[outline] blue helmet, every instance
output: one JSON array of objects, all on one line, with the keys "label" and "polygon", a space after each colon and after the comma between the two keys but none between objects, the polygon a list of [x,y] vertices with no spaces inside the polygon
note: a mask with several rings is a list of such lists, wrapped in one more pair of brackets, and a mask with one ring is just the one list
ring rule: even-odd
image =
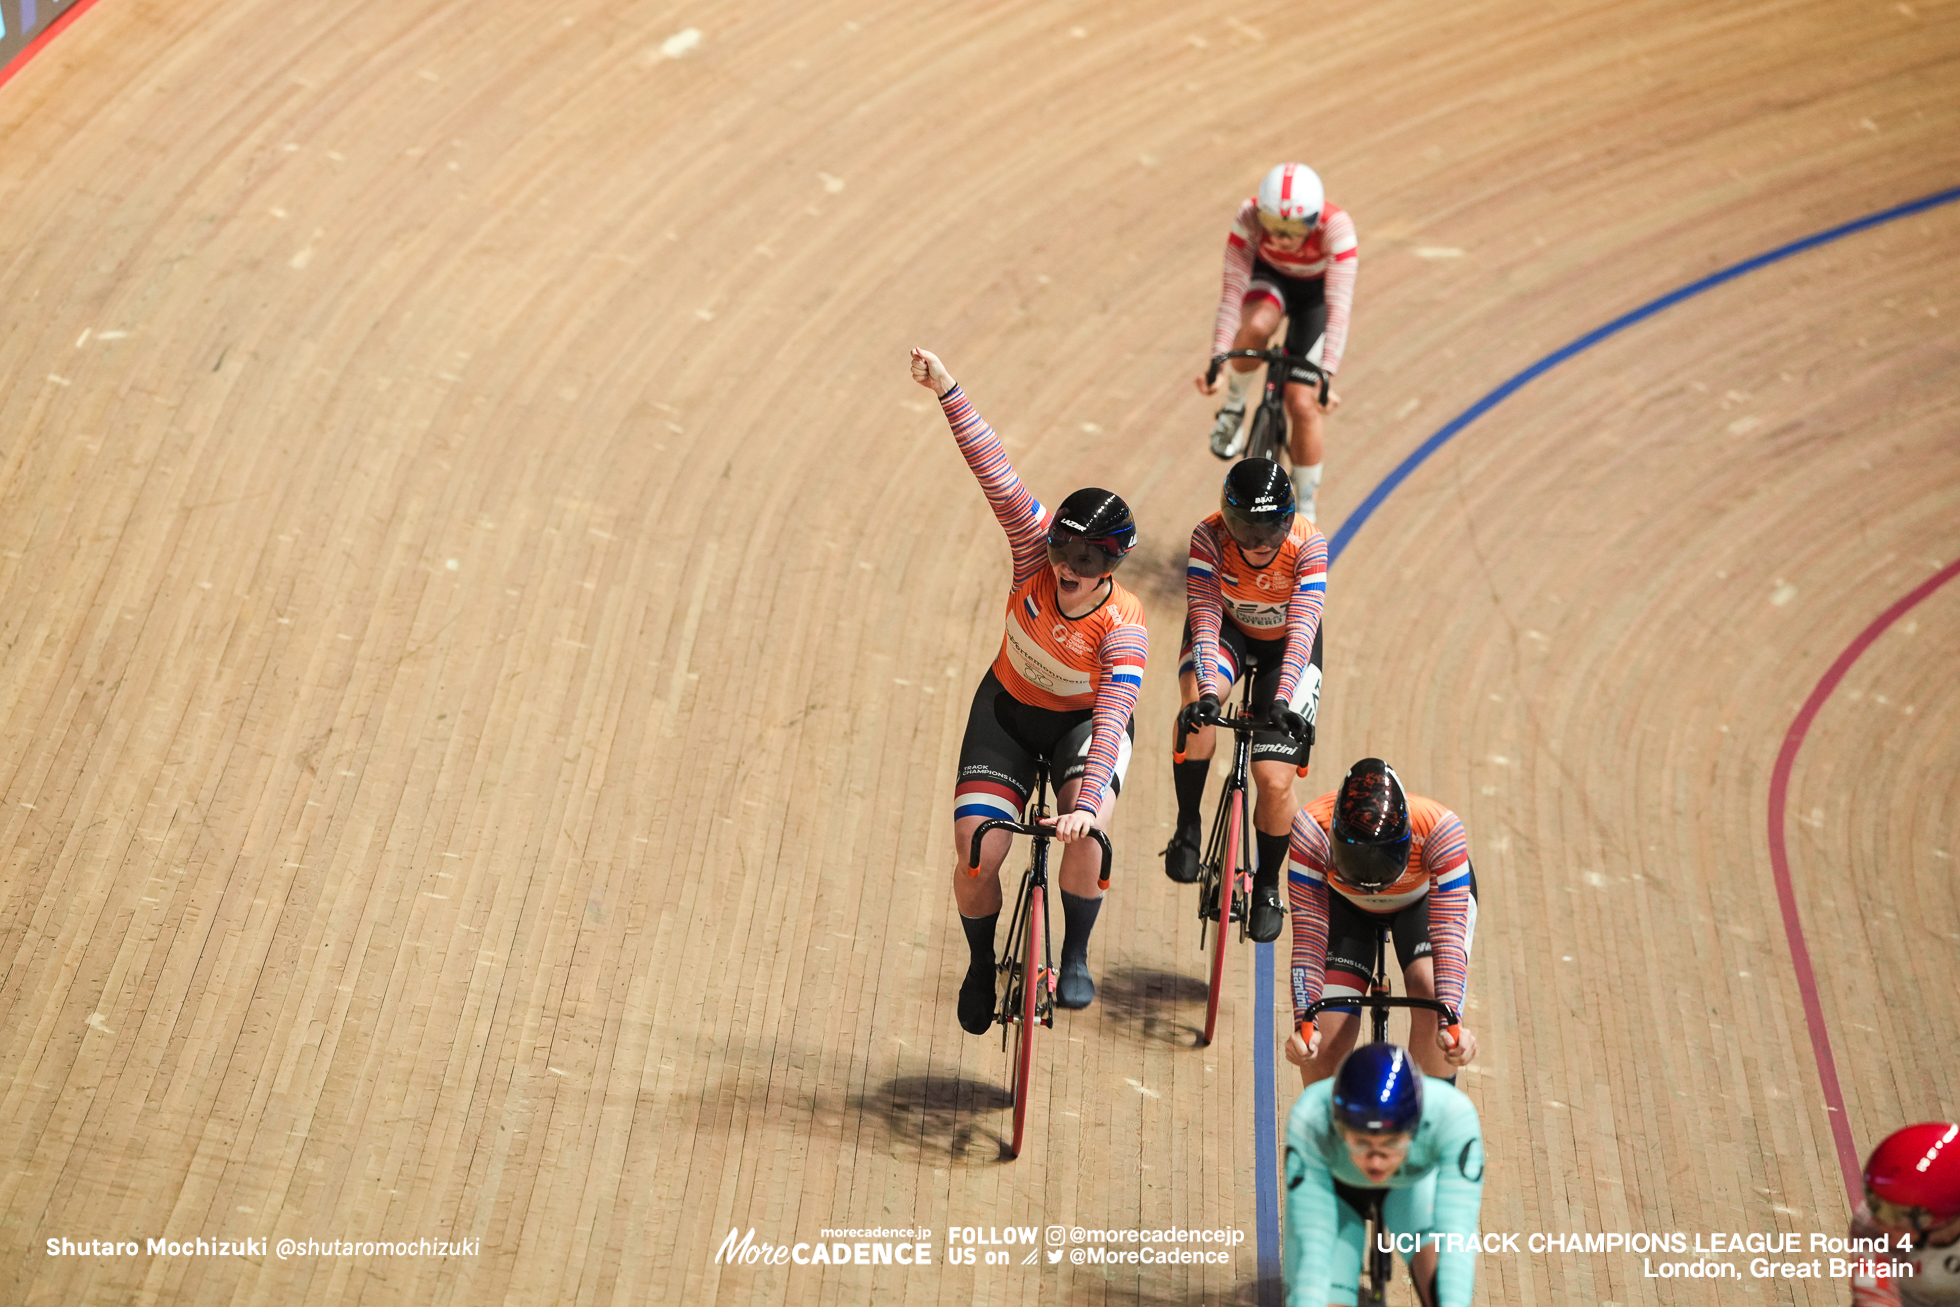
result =
[{"label": "blue helmet", "polygon": [[1335,1123],[1368,1133],[1411,1133],[1416,1129],[1422,1114],[1422,1075],[1407,1052],[1399,1046],[1382,1041],[1357,1047],[1343,1060],[1335,1075],[1331,1110]]}]

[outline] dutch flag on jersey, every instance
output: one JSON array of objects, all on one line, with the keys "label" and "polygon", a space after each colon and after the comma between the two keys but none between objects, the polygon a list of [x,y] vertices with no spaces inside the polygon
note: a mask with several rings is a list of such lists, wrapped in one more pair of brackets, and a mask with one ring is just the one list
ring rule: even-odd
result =
[{"label": "dutch flag on jersey", "polygon": [[1015,821],[1020,819],[1022,807],[1021,796],[1010,787],[996,782],[976,780],[959,784],[956,788],[955,819],[970,817],[997,818]]},{"label": "dutch flag on jersey", "polygon": [[1467,859],[1452,872],[1448,874],[1437,886],[1437,890],[1444,891],[1456,889],[1468,889],[1470,880],[1469,863]]},{"label": "dutch flag on jersey", "polygon": [[1140,691],[1144,666],[1142,662],[1134,658],[1126,657],[1119,659],[1112,664],[1109,677],[1114,681]]},{"label": "dutch flag on jersey", "polygon": [[1288,864],[1288,880],[1303,883],[1324,882],[1326,878],[1324,869],[1331,854],[1331,847],[1327,833],[1310,817],[1304,816],[1304,828],[1298,820],[1294,828]]}]

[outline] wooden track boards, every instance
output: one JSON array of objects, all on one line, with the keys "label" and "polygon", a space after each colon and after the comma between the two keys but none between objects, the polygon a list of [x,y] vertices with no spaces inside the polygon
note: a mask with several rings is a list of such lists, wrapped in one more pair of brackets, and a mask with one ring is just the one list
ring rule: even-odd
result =
[{"label": "wooden track boards", "polygon": [[[1220,6],[612,6],[231,4],[208,15],[106,0],[0,92],[0,650],[0,1298],[10,1302],[1242,1302],[1254,1289],[1250,1246],[1229,1270],[724,1268],[712,1258],[731,1226],[777,1241],[857,1226],[963,1225],[1254,1227],[1251,1045],[1270,1031],[1238,988],[1217,1050],[1191,1047],[1204,996],[1189,897],[1159,876],[1183,540],[1217,483],[1196,397],[1225,220],[1269,161],[1306,157],[1359,222],[1365,268],[1322,506],[1330,526],[1444,418],[1547,351],[1697,274],[1954,181],[1960,8],[1951,3]],[[1891,602],[1957,554],[1955,210],[1945,208],[1818,250],[1676,308],[1544,377],[1461,436],[1392,497],[1333,570],[1320,782],[1369,751],[1466,817],[1483,887],[1473,984],[1491,1230],[1839,1230],[1845,1203],[1766,862],[1767,777],[1792,716],[1833,658]],[[902,351],[938,348],[1041,494],[1106,482],[1136,504],[1147,542],[1129,572],[1155,636],[1091,1010],[1057,1020],[1029,1158],[999,1166],[1004,1056],[951,1021],[963,950],[946,889],[949,786],[969,693],[997,642],[1005,549]],[[1792,773],[1792,867],[1859,1147],[1903,1120],[1955,1115],[1958,591],[1947,589],[1881,638],[1824,708]],[[1485,1258],[1481,1302],[1840,1302],[1838,1285],[1660,1285],[1624,1254]],[[465,1257],[47,1257],[45,1239],[480,1239]]]}]

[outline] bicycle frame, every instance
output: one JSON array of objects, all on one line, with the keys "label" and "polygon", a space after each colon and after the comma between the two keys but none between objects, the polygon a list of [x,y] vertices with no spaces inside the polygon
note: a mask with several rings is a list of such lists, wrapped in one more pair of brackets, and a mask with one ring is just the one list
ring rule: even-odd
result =
[{"label": "bicycle frame", "polygon": [[[979,868],[983,837],[996,828],[1032,837],[1031,859],[1022,879],[1008,936],[997,963],[997,973],[1007,976],[996,1017],[1002,1027],[1004,1052],[1011,1046],[1010,1067],[1014,1127],[1008,1156],[1019,1157],[1023,1144],[1032,1081],[1034,1028],[1041,1026],[1052,1028],[1058,972],[1054,964],[1048,905],[1048,844],[1054,837],[1048,806],[1049,769],[1045,761],[1037,764],[1036,783],[1021,823],[996,818],[982,822],[972,836],[967,867]],[[1093,828],[1089,831],[1101,850],[1100,886],[1108,889],[1113,851],[1105,833]]]},{"label": "bicycle frame", "polygon": [[[1245,940],[1251,904],[1253,834],[1250,765],[1254,734],[1270,726],[1254,714],[1248,702],[1255,678],[1253,669],[1245,668],[1233,688],[1237,712],[1221,716],[1210,725],[1234,735],[1233,764],[1221,792],[1220,803],[1200,867],[1199,881],[1200,949],[1204,951],[1210,924],[1207,906],[1217,906],[1217,932],[1211,943],[1211,962],[1205,1025],[1201,1043],[1207,1047],[1214,1042],[1232,922],[1237,919],[1239,939]],[[1174,756],[1182,761],[1188,732],[1179,723]]]},{"label": "bicycle frame", "polygon": [[1287,428],[1283,398],[1286,385],[1292,383],[1317,385],[1317,402],[1324,408],[1328,400],[1330,383],[1329,377],[1319,366],[1279,348],[1262,350],[1236,349],[1213,356],[1207,375],[1207,385],[1213,384],[1226,361],[1233,359],[1255,359],[1267,363],[1262,398],[1252,417],[1245,452],[1245,457],[1274,459],[1287,445]]}]

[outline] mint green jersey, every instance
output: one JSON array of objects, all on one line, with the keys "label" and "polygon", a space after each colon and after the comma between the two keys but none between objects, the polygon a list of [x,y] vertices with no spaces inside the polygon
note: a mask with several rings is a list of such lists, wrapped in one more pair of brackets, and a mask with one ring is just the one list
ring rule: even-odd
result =
[{"label": "mint green jersey", "polygon": [[1424,1077],[1422,1115],[1404,1164],[1380,1186],[1372,1183],[1354,1165],[1331,1117],[1332,1078],[1318,1082],[1301,1093],[1290,1113],[1286,1132],[1284,1273],[1289,1307],[1320,1307],[1339,1302],[1353,1303],[1364,1254],[1362,1221],[1335,1195],[1335,1180],[1360,1189],[1385,1188],[1384,1219],[1392,1232],[1421,1235],[1426,1248],[1436,1236],[1438,1307],[1469,1307],[1474,1284],[1475,1253],[1469,1245],[1477,1234],[1484,1164],[1479,1119],[1470,1099],[1445,1081]]}]

